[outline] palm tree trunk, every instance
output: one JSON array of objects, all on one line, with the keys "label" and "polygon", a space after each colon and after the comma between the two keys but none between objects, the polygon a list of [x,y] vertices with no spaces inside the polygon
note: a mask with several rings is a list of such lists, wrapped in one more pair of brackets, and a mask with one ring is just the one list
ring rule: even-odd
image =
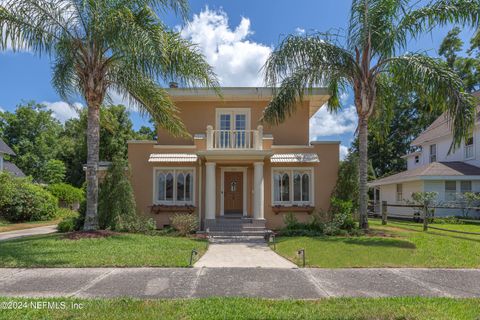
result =
[{"label": "palm tree trunk", "polygon": [[86,172],[87,188],[87,203],[85,220],[84,225],[84,230],[89,231],[98,229],[98,179],[97,172],[99,159],[100,127],[100,103],[91,101],[87,103],[88,107],[87,126],[87,168]]},{"label": "palm tree trunk", "polygon": [[367,177],[368,175],[368,152],[367,148],[368,144],[368,118],[365,116],[360,116],[359,119],[358,129],[359,131],[359,225],[361,229],[368,230],[369,226],[368,225],[367,207],[368,199]]}]

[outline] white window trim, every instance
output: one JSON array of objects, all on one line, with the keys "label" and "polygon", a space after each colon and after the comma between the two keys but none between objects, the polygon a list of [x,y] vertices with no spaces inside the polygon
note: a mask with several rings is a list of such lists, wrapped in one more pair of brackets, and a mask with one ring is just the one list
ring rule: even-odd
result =
[{"label": "white window trim", "polygon": [[[457,194],[459,186],[458,185],[458,181],[452,180],[448,180],[444,182],[444,201],[456,201],[457,199]],[[450,190],[447,191],[446,184],[447,186],[447,182],[455,182],[455,189],[454,191]],[[447,199],[447,195],[451,195],[451,199]]]},{"label": "white window trim", "polygon": [[[153,188],[152,203],[156,205],[195,205],[196,187],[196,167],[153,167]],[[157,174],[158,171],[172,171],[174,174],[174,182],[173,197],[173,201],[168,201],[164,200],[162,201],[158,200],[157,193],[158,193]],[[187,170],[192,171],[192,201],[180,201],[176,200],[177,194],[177,190],[176,183],[177,175],[176,170],[180,170],[184,171]]]},{"label": "white window trim", "polygon": [[220,215],[224,217],[224,200],[225,180],[225,172],[242,172],[243,174],[243,216],[247,216],[247,167],[221,167],[221,181],[220,198],[221,196],[220,203]]},{"label": "white window trim", "polygon": [[[314,172],[314,167],[271,167],[271,202],[272,206],[286,206],[286,207],[307,205],[314,206],[315,204],[315,196],[314,187],[315,183]],[[310,179],[309,183],[310,187],[309,194],[309,201],[293,201],[294,195],[293,190],[294,186],[293,179],[293,171],[308,171],[310,175]],[[275,171],[289,171],[289,184],[290,201],[275,201],[274,194],[274,187],[275,189],[274,181],[274,177]]]},{"label": "white window trim", "polygon": [[215,128],[216,130],[220,130],[220,115],[222,114],[226,114],[228,113],[232,115],[231,120],[231,124],[233,124],[233,126],[231,126],[231,130],[235,130],[234,128],[235,114],[245,114],[246,116],[246,130],[250,130],[251,126],[250,127],[251,117],[251,109],[249,108],[216,108],[215,122],[216,124]]},{"label": "white window trim", "polygon": [[[396,203],[403,202],[403,184],[401,183],[397,183],[395,186],[396,190],[395,197]],[[400,186],[400,191],[398,191],[398,186]]]},{"label": "white window trim", "polygon": [[[437,147],[438,147],[436,143],[434,144],[430,144],[429,147],[429,163],[436,162],[437,162],[437,158],[438,152]],[[435,153],[433,154],[432,155],[431,148],[433,146],[435,146]],[[434,155],[435,157],[435,161],[432,161],[432,156]]]},{"label": "white window trim", "polygon": [[467,160],[471,160],[475,158],[475,139],[472,135],[472,144],[468,146],[471,146],[472,150],[472,155],[469,157],[467,157],[466,150],[467,152],[467,145],[465,140],[464,147],[464,159]]}]

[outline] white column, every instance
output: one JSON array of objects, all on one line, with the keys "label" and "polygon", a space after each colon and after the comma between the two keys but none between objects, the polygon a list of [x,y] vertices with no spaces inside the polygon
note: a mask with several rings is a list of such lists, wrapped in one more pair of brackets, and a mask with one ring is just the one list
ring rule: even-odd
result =
[{"label": "white column", "polygon": [[263,174],[264,162],[254,162],[254,197],[253,201],[254,219],[264,219],[264,178]]},{"label": "white column", "polygon": [[206,219],[215,219],[216,201],[216,192],[215,169],[215,163],[211,162],[205,163],[206,167],[206,185],[205,196],[206,194],[205,211]]}]

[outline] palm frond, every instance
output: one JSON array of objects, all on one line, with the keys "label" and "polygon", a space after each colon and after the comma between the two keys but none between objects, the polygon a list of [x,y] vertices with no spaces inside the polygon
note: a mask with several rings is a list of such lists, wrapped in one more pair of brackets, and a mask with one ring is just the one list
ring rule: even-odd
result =
[{"label": "palm frond", "polygon": [[449,23],[475,27],[479,25],[480,21],[480,1],[476,0],[437,0],[431,2],[426,6],[406,12],[399,23],[394,37],[401,48],[405,48],[410,38],[415,38],[425,32],[429,32],[434,28],[438,26],[443,26]]},{"label": "palm frond", "polygon": [[452,143],[451,150],[459,146],[462,140],[471,134],[475,119],[475,105],[473,97],[465,91],[463,83],[459,76],[442,61],[420,54],[409,54],[402,56],[392,58],[387,62],[385,71],[392,76],[392,80],[397,86],[397,90],[403,89],[407,92],[415,92],[421,101],[439,110],[446,111],[450,119],[454,138]]},{"label": "palm frond", "polygon": [[110,76],[111,88],[124,97],[132,106],[136,107],[141,114],[149,114],[156,122],[158,126],[166,130],[175,137],[190,137],[189,133],[181,120],[177,109],[166,91],[149,78],[136,71],[132,66],[120,64],[114,73]]}]

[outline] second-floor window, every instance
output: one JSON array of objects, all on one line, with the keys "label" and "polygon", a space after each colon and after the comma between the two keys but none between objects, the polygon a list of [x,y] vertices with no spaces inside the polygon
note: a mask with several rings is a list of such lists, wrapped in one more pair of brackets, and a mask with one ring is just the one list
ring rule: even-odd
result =
[{"label": "second-floor window", "polygon": [[250,147],[251,140],[250,127],[250,118],[249,120],[250,112],[248,108],[232,108],[230,109],[217,109],[217,115],[215,137],[217,147],[224,148],[243,148]]},{"label": "second-floor window", "polygon": [[438,161],[437,160],[437,148],[436,144],[432,144],[431,146],[430,144],[430,163]]},{"label": "second-floor window", "polygon": [[465,143],[465,159],[472,159],[474,156],[474,141],[473,137],[471,137],[467,139]]}]

